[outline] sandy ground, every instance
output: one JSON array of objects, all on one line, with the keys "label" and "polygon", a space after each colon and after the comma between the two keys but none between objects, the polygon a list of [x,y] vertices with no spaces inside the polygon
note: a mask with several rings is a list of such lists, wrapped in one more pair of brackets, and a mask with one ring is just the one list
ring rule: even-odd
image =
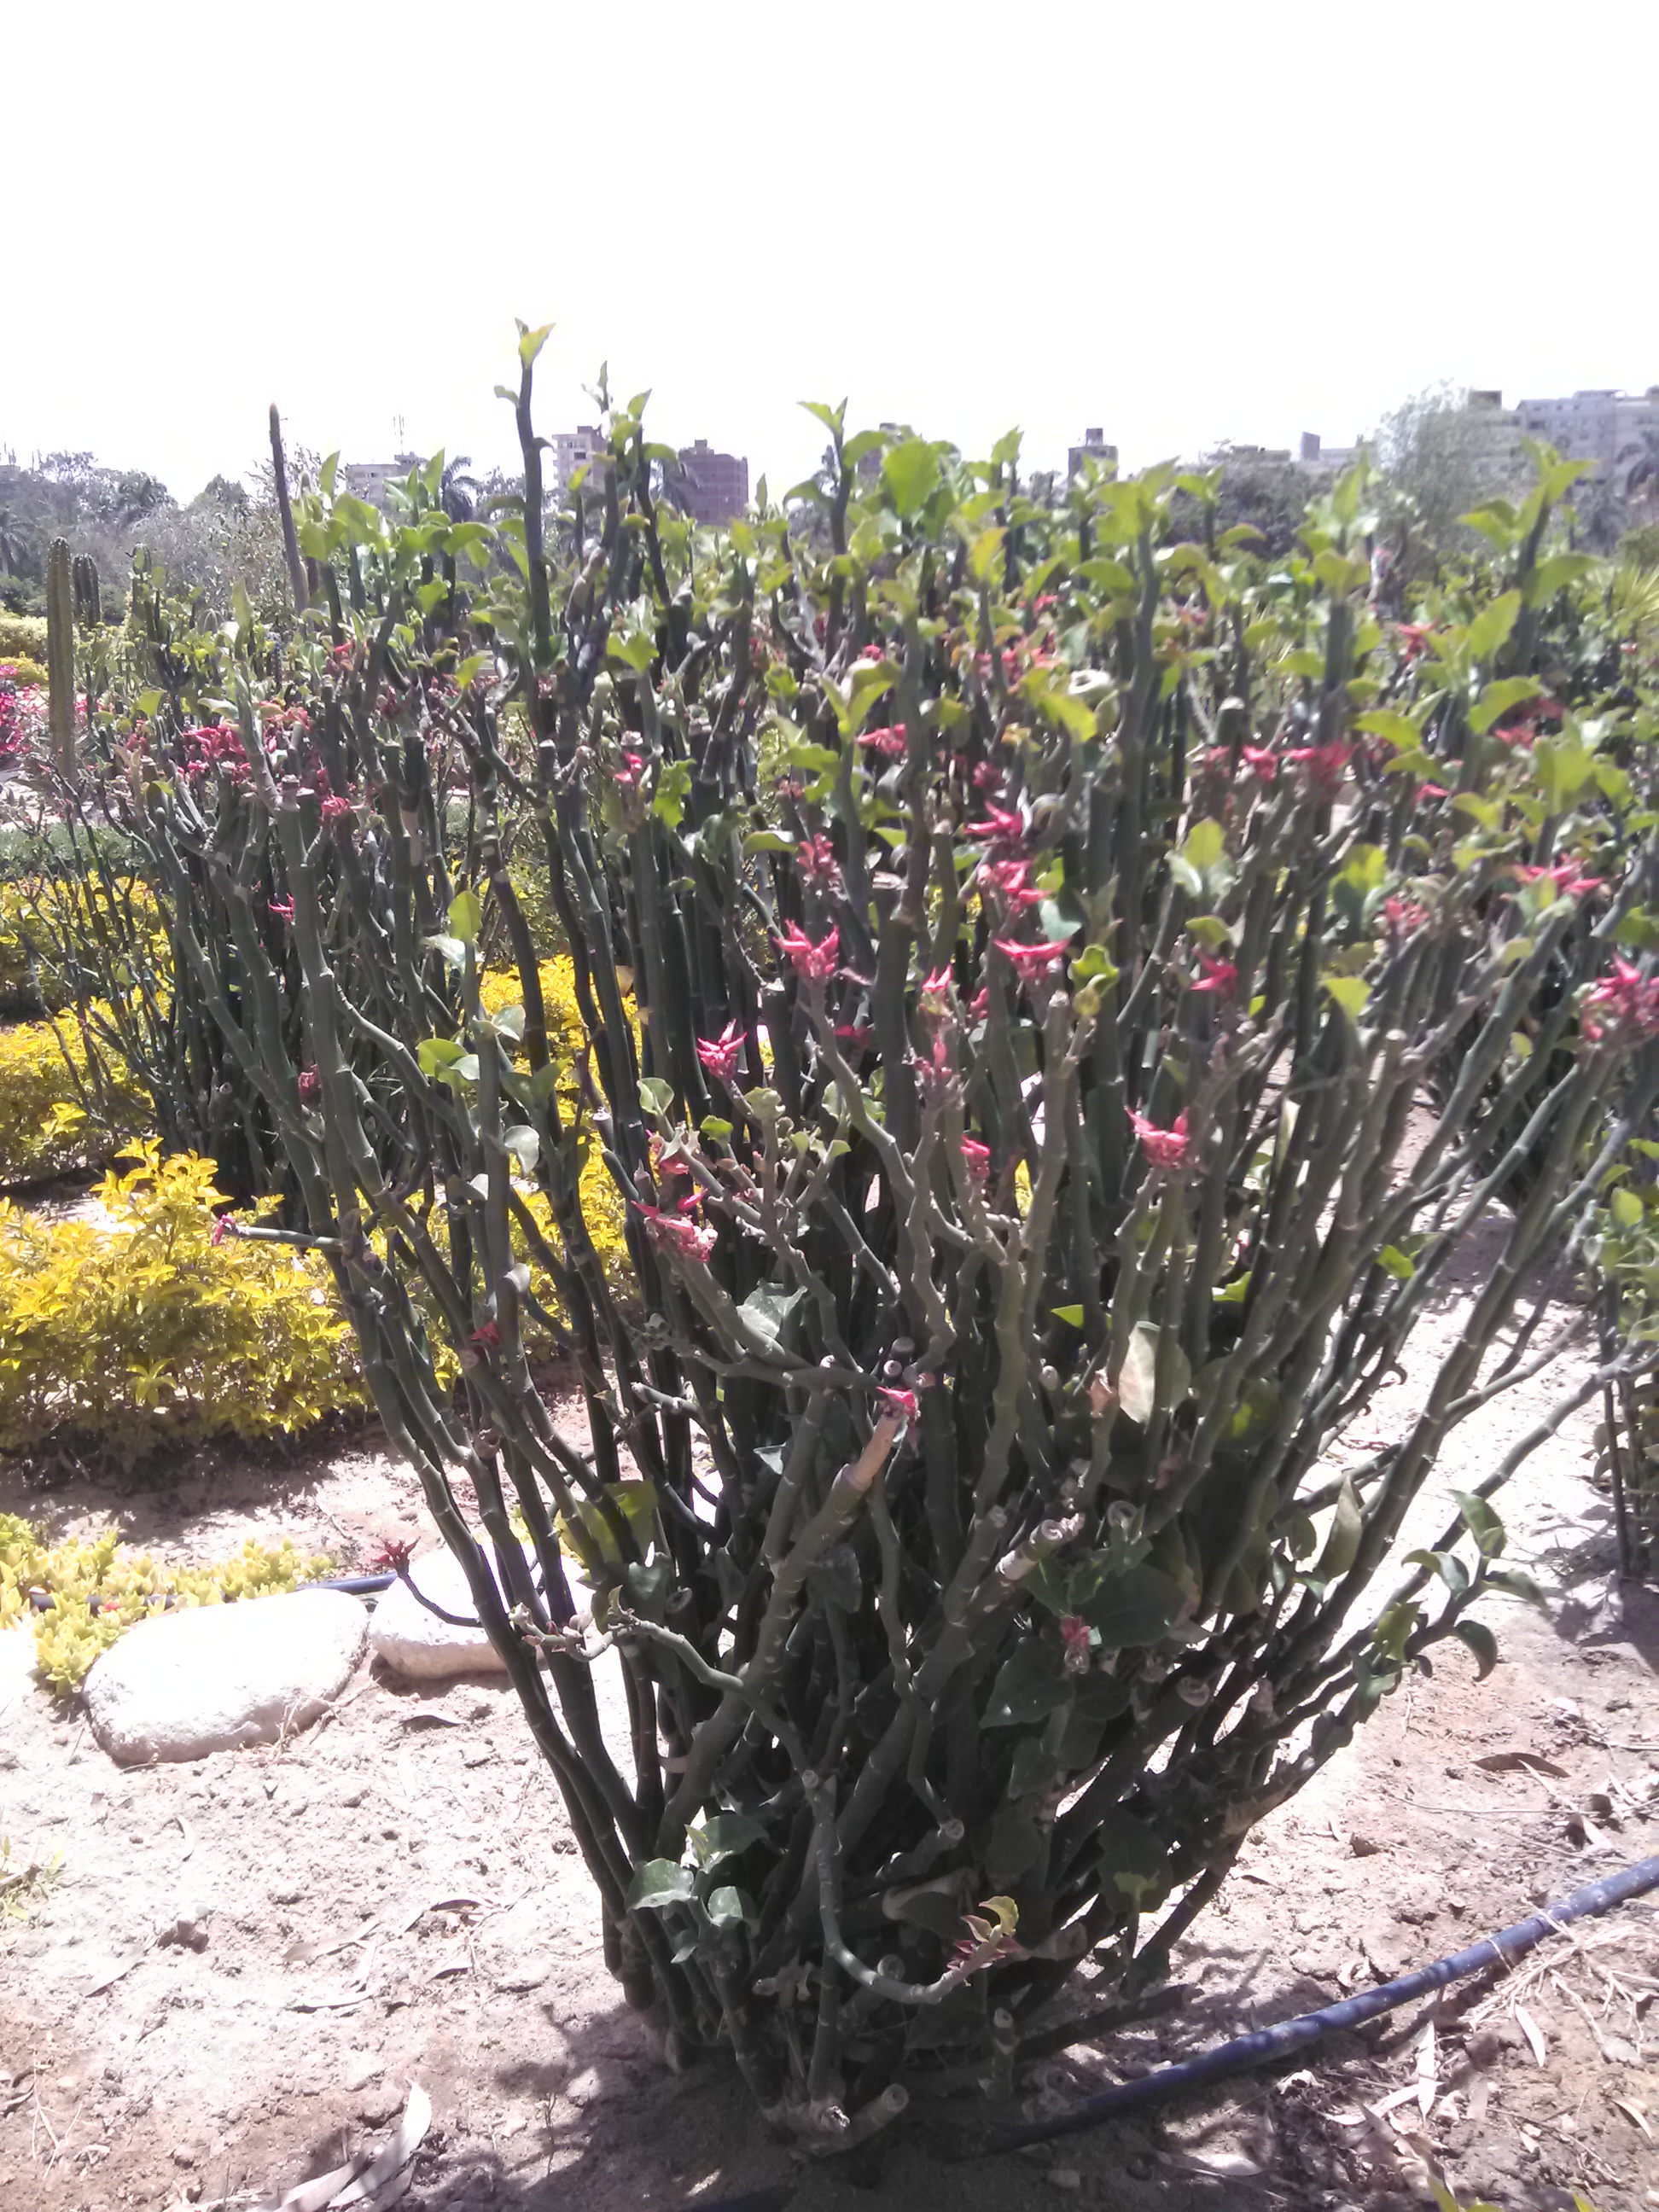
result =
[{"label": "sandy ground", "polygon": [[[15,1866],[62,1850],[59,1878],[0,1931],[0,2204],[51,2212],[251,2203],[382,2136],[414,2079],[436,2108],[410,2203],[611,2212],[760,2197],[806,2212],[981,2212],[1074,2202],[1111,2207],[1401,2208],[1424,2198],[1413,2142],[1435,2154],[1461,2194],[1520,2208],[1569,2207],[1576,2186],[1602,2212],[1659,2205],[1659,1897],[1593,1923],[1509,1984],[1394,2017],[1266,2074],[1030,2153],[988,2156],[967,2108],[919,2112],[855,2155],[808,2168],[758,2130],[739,2085],[718,2061],[671,2075],[603,1968],[593,1901],[560,1803],[508,1693],[484,1679],[422,1693],[366,1668],[325,1723],[283,1746],[125,1772],[97,1750],[76,1711],[26,1687],[0,1716],[0,1822]],[[1446,1645],[1305,1794],[1256,1832],[1231,1887],[1176,1954],[1176,1977],[1194,1993],[1169,2017],[1052,2061],[1022,2100],[1033,2112],[1434,1959],[1610,1870],[1659,1851],[1659,1594],[1615,1581],[1606,1504],[1589,1486],[1588,1413],[1534,1459],[1504,1497],[1513,1554],[1547,1589],[1547,1618],[1506,1599],[1487,1607],[1504,1657],[1484,1685],[1462,1647]],[[276,1469],[204,1453],[166,1487],[122,1496],[83,1484],[27,1494],[0,1469],[0,1504],[67,1531],[117,1519],[137,1540],[203,1555],[283,1532],[352,1561],[377,1538],[424,1528],[416,1488],[404,1469],[366,1444]],[[1567,1365],[1492,1406],[1463,1431],[1418,1516],[1417,1540],[1438,1530],[1448,1491],[1476,1479],[1571,1379]],[[1423,1380],[1416,1364],[1371,1415],[1365,1433],[1391,1434]],[[202,1947],[155,1938],[184,1919]]]}]

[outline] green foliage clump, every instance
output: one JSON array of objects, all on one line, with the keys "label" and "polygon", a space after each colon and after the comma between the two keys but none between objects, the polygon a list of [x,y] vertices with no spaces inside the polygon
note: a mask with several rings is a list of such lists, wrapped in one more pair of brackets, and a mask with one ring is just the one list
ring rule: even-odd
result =
[{"label": "green foliage clump", "polygon": [[0,1185],[42,1179],[103,1164],[149,1128],[149,1101],[118,1064],[109,1070],[95,1099],[88,1088],[87,1046],[72,1018],[0,1026]]},{"label": "green foliage clump", "polygon": [[22,1453],[63,1448],[129,1468],[155,1452],[222,1435],[248,1440],[303,1431],[332,1413],[361,1410],[363,1390],[347,1326],[327,1273],[310,1255],[262,1238],[257,1230],[226,1235],[215,1217],[223,1202],[211,1162],[187,1155],[163,1158],[151,1141],[133,1169],[107,1175],[97,1194],[106,1219],[38,1219],[0,1200],[0,1451]]},{"label": "green foliage clump", "polygon": [[[45,617],[15,614],[0,609],[0,662],[27,660],[45,671],[48,626]],[[34,680],[44,682],[44,673]]]},{"label": "green foliage clump", "polygon": [[[112,1526],[93,1536],[51,1544],[39,1528],[17,1516],[0,1515],[0,1630],[27,1620],[38,1645],[37,1672],[60,1693],[76,1688],[94,1660],[128,1629],[161,1605],[191,1607],[225,1603],[287,1592],[328,1573],[333,1563],[325,1554],[300,1554],[289,1537],[272,1547],[247,1538],[238,1552],[213,1563],[157,1564],[148,1553],[131,1551]],[[53,1601],[49,1609],[36,1612],[29,1601],[30,1590],[41,1590]]]}]

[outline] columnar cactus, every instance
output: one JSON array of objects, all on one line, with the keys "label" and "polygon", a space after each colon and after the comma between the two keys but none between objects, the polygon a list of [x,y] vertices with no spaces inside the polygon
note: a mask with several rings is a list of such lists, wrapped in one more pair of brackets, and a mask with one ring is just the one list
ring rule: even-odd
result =
[{"label": "columnar cactus", "polygon": [[100,575],[95,561],[89,555],[75,556],[72,566],[74,612],[76,624],[82,628],[97,628],[102,622]]},{"label": "columnar cactus", "polygon": [[[1559,470],[1495,533],[1500,567],[1424,627],[1384,626],[1369,604],[1363,468],[1310,512],[1298,553],[1265,570],[1240,532],[1172,544],[1170,474],[1077,484],[1058,508],[1024,496],[1011,441],[979,465],[915,436],[830,434],[823,477],[711,543],[656,507],[639,406],[614,410],[601,498],[550,556],[531,394],[541,332],[523,333],[515,406],[526,492],[497,537],[410,494],[406,520],[315,495],[306,513],[329,598],[276,666],[243,638],[198,683],[238,713],[159,722],[108,765],[101,792],[168,914],[179,994],[223,1039],[230,1081],[287,1159],[297,1236],[329,1255],[387,1432],[415,1468],[562,1789],[599,1893],[608,1958],[682,2046],[729,2045],[766,2112],[822,2142],[878,2124],[935,2068],[1007,2081],[1039,2014],[1085,1959],[1109,1979],[1155,1975],[1262,1814],[1293,1794],[1437,1643],[1493,1661],[1483,1600],[1527,1585],[1502,1565],[1497,1467],[1377,1609],[1373,1586],[1449,1431],[1562,1350],[1515,1312],[1541,1264],[1575,1251],[1595,1193],[1659,1093],[1659,988],[1613,951],[1650,927],[1655,833],[1628,811],[1613,705],[1595,773],[1578,705],[1507,650],[1523,608],[1547,614],[1567,575],[1541,558]],[[1376,1395],[1469,1237],[1496,1221],[1480,1293],[1428,1384],[1378,1442]],[[574,963],[577,1034],[554,1022],[520,886],[536,875]],[[589,1165],[597,1155],[627,1211],[628,1286],[599,1261]],[[586,1436],[560,1427],[538,1361],[553,1347],[570,1360]],[[626,1759],[600,1731],[594,1672],[614,1671],[630,1719]]]}]

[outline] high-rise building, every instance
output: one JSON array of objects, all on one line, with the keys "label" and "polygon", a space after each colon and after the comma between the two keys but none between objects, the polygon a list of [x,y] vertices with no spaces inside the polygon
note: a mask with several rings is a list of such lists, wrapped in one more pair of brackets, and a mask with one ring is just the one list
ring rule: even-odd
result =
[{"label": "high-rise building", "polygon": [[1085,428],[1082,443],[1068,447],[1067,477],[1072,478],[1079,473],[1085,460],[1092,460],[1115,468],[1118,459],[1117,446],[1105,442],[1103,427]]},{"label": "high-rise building", "polygon": [[397,460],[343,465],[339,472],[342,489],[354,497],[384,512],[389,506],[386,488],[390,481],[407,476],[410,466]]},{"label": "high-rise building", "polygon": [[1659,386],[1650,386],[1642,395],[1628,395],[1612,389],[1579,390],[1569,397],[1519,401],[1515,413],[1519,429],[1554,447],[1564,458],[1590,460],[1593,479],[1621,496],[1630,494],[1659,465]]},{"label": "high-rise building", "polygon": [[697,439],[690,447],[679,449],[678,465],[665,467],[664,496],[696,523],[706,526],[725,525],[744,511],[749,504],[749,468],[746,458],[711,450],[706,440]]},{"label": "high-rise building", "polygon": [[1357,447],[1326,447],[1322,444],[1320,434],[1304,431],[1300,435],[1297,465],[1304,469],[1335,474],[1352,465],[1358,450]]},{"label": "high-rise building", "polygon": [[553,458],[554,489],[562,503],[568,495],[573,478],[580,468],[588,471],[582,487],[585,493],[598,493],[602,487],[609,445],[604,433],[598,426],[579,426],[575,430],[553,433],[546,442]]}]

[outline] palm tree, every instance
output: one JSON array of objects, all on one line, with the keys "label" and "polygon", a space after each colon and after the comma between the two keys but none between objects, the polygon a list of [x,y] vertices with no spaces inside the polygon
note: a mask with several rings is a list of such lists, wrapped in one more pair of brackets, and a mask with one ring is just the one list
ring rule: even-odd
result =
[{"label": "palm tree", "polygon": [[447,464],[441,474],[440,497],[444,510],[453,520],[464,521],[472,519],[475,507],[475,495],[483,489],[478,480],[468,472],[472,465],[471,456],[460,455]]}]

